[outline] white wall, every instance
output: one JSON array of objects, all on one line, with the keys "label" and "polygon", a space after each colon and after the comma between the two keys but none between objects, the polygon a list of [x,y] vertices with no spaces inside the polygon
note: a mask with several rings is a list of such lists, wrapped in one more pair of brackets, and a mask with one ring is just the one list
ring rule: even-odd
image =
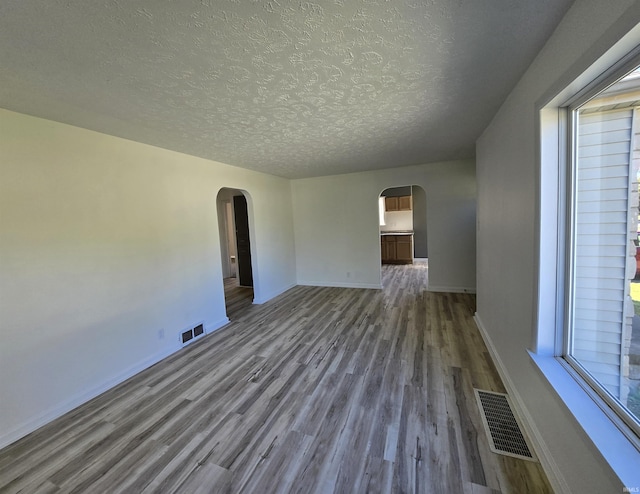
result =
[{"label": "white wall", "polygon": [[214,330],[226,321],[222,279],[216,197],[221,186],[246,190],[249,194],[256,301],[265,301],[296,284],[290,181],[0,109],[0,412],[0,447],[178,349],[178,333],[203,321],[207,330]]},{"label": "white wall", "polygon": [[[478,212],[478,319],[495,352],[499,362],[538,432],[543,445],[570,492],[593,493],[622,492],[621,484],[528,356],[527,351],[533,339],[535,313],[534,294],[536,283],[536,178],[537,171],[536,109],[547,97],[564,88],[640,20],[638,2],[626,1],[607,2],[578,0],[572,7],[547,44],[506,101],[477,144]],[[632,5],[633,11],[624,11]]]},{"label": "white wall", "polygon": [[418,184],[426,191],[429,264],[429,286],[431,290],[475,292],[475,246],[476,190],[474,161],[458,161],[315,178],[294,180],[292,184],[298,284],[364,287],[380,287],[380,258],[378,204],[378,196],[386,188]]},{"label": "white wall", "polygon": [[413,215],[412,211],[384,211],[384,217],[385,225],[380,226],[380,232],[391,231],[409,231],[413,230]]}]

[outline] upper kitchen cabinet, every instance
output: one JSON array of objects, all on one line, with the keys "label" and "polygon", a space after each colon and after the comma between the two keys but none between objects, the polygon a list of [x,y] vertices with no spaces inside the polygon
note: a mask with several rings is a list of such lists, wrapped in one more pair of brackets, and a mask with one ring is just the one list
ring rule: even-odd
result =
[{"label": "upper kitchen cabinet", "polygon": [[410,195],[405,196],[393,197],[385,197],[385,211],[408,211],[412,210],[412,199]]},{"label": "upper kitchen cabinet", "polygon": [[412,197],[410,196],[401,196],[399,197],[398,198],[398,210],[403,211],[412,210]]}]

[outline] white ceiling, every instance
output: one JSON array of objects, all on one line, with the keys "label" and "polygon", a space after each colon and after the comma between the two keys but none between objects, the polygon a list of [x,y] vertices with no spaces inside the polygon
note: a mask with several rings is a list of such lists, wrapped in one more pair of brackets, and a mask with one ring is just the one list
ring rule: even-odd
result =
[{"label": "white ceiling", "polygon": [[316,2],[279,0],[1,0],[0,5],[0,107],[291,179],[473,157],[476,139],[571,4],[571,0],[337,0]]}]

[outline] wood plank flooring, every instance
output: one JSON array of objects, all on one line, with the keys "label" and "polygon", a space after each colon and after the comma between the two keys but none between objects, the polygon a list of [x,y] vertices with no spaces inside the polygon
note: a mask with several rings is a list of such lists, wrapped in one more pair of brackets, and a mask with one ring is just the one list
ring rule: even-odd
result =
[{"label": "wood plank flooring", "polygon": [[419,265],[383,266],[384,290],[307,287],[296,287],[263,305],[248,305],[227,326],[207,336],[84,405],[0,451],[0,492],[69,493],[384,493],[547,493],[552,492],[539,464],[490,453],[471,388],[505,392],[472,318],[475,300],[472,295],[427,293],[427,267]]},{"label": "wood plank flooring", "polygon": [[241,286],[239,284],[238,278],[230,278],[224,278],[225,306],[226,304],[227,315],[230,320],[234,320],[244,312],[252,304],[254,295],[253,288]]}]

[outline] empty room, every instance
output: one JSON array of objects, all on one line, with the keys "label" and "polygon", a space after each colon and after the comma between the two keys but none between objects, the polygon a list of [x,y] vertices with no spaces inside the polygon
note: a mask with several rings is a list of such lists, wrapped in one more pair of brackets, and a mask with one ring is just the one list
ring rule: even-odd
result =
[{"label": "empty room", "polygon": [[608,493],[640,491],[640,1],[413,0],[385,1],[193,0],[156,2],[8,0],[0,8],[0,492],[177,493],[207,492]]}]

